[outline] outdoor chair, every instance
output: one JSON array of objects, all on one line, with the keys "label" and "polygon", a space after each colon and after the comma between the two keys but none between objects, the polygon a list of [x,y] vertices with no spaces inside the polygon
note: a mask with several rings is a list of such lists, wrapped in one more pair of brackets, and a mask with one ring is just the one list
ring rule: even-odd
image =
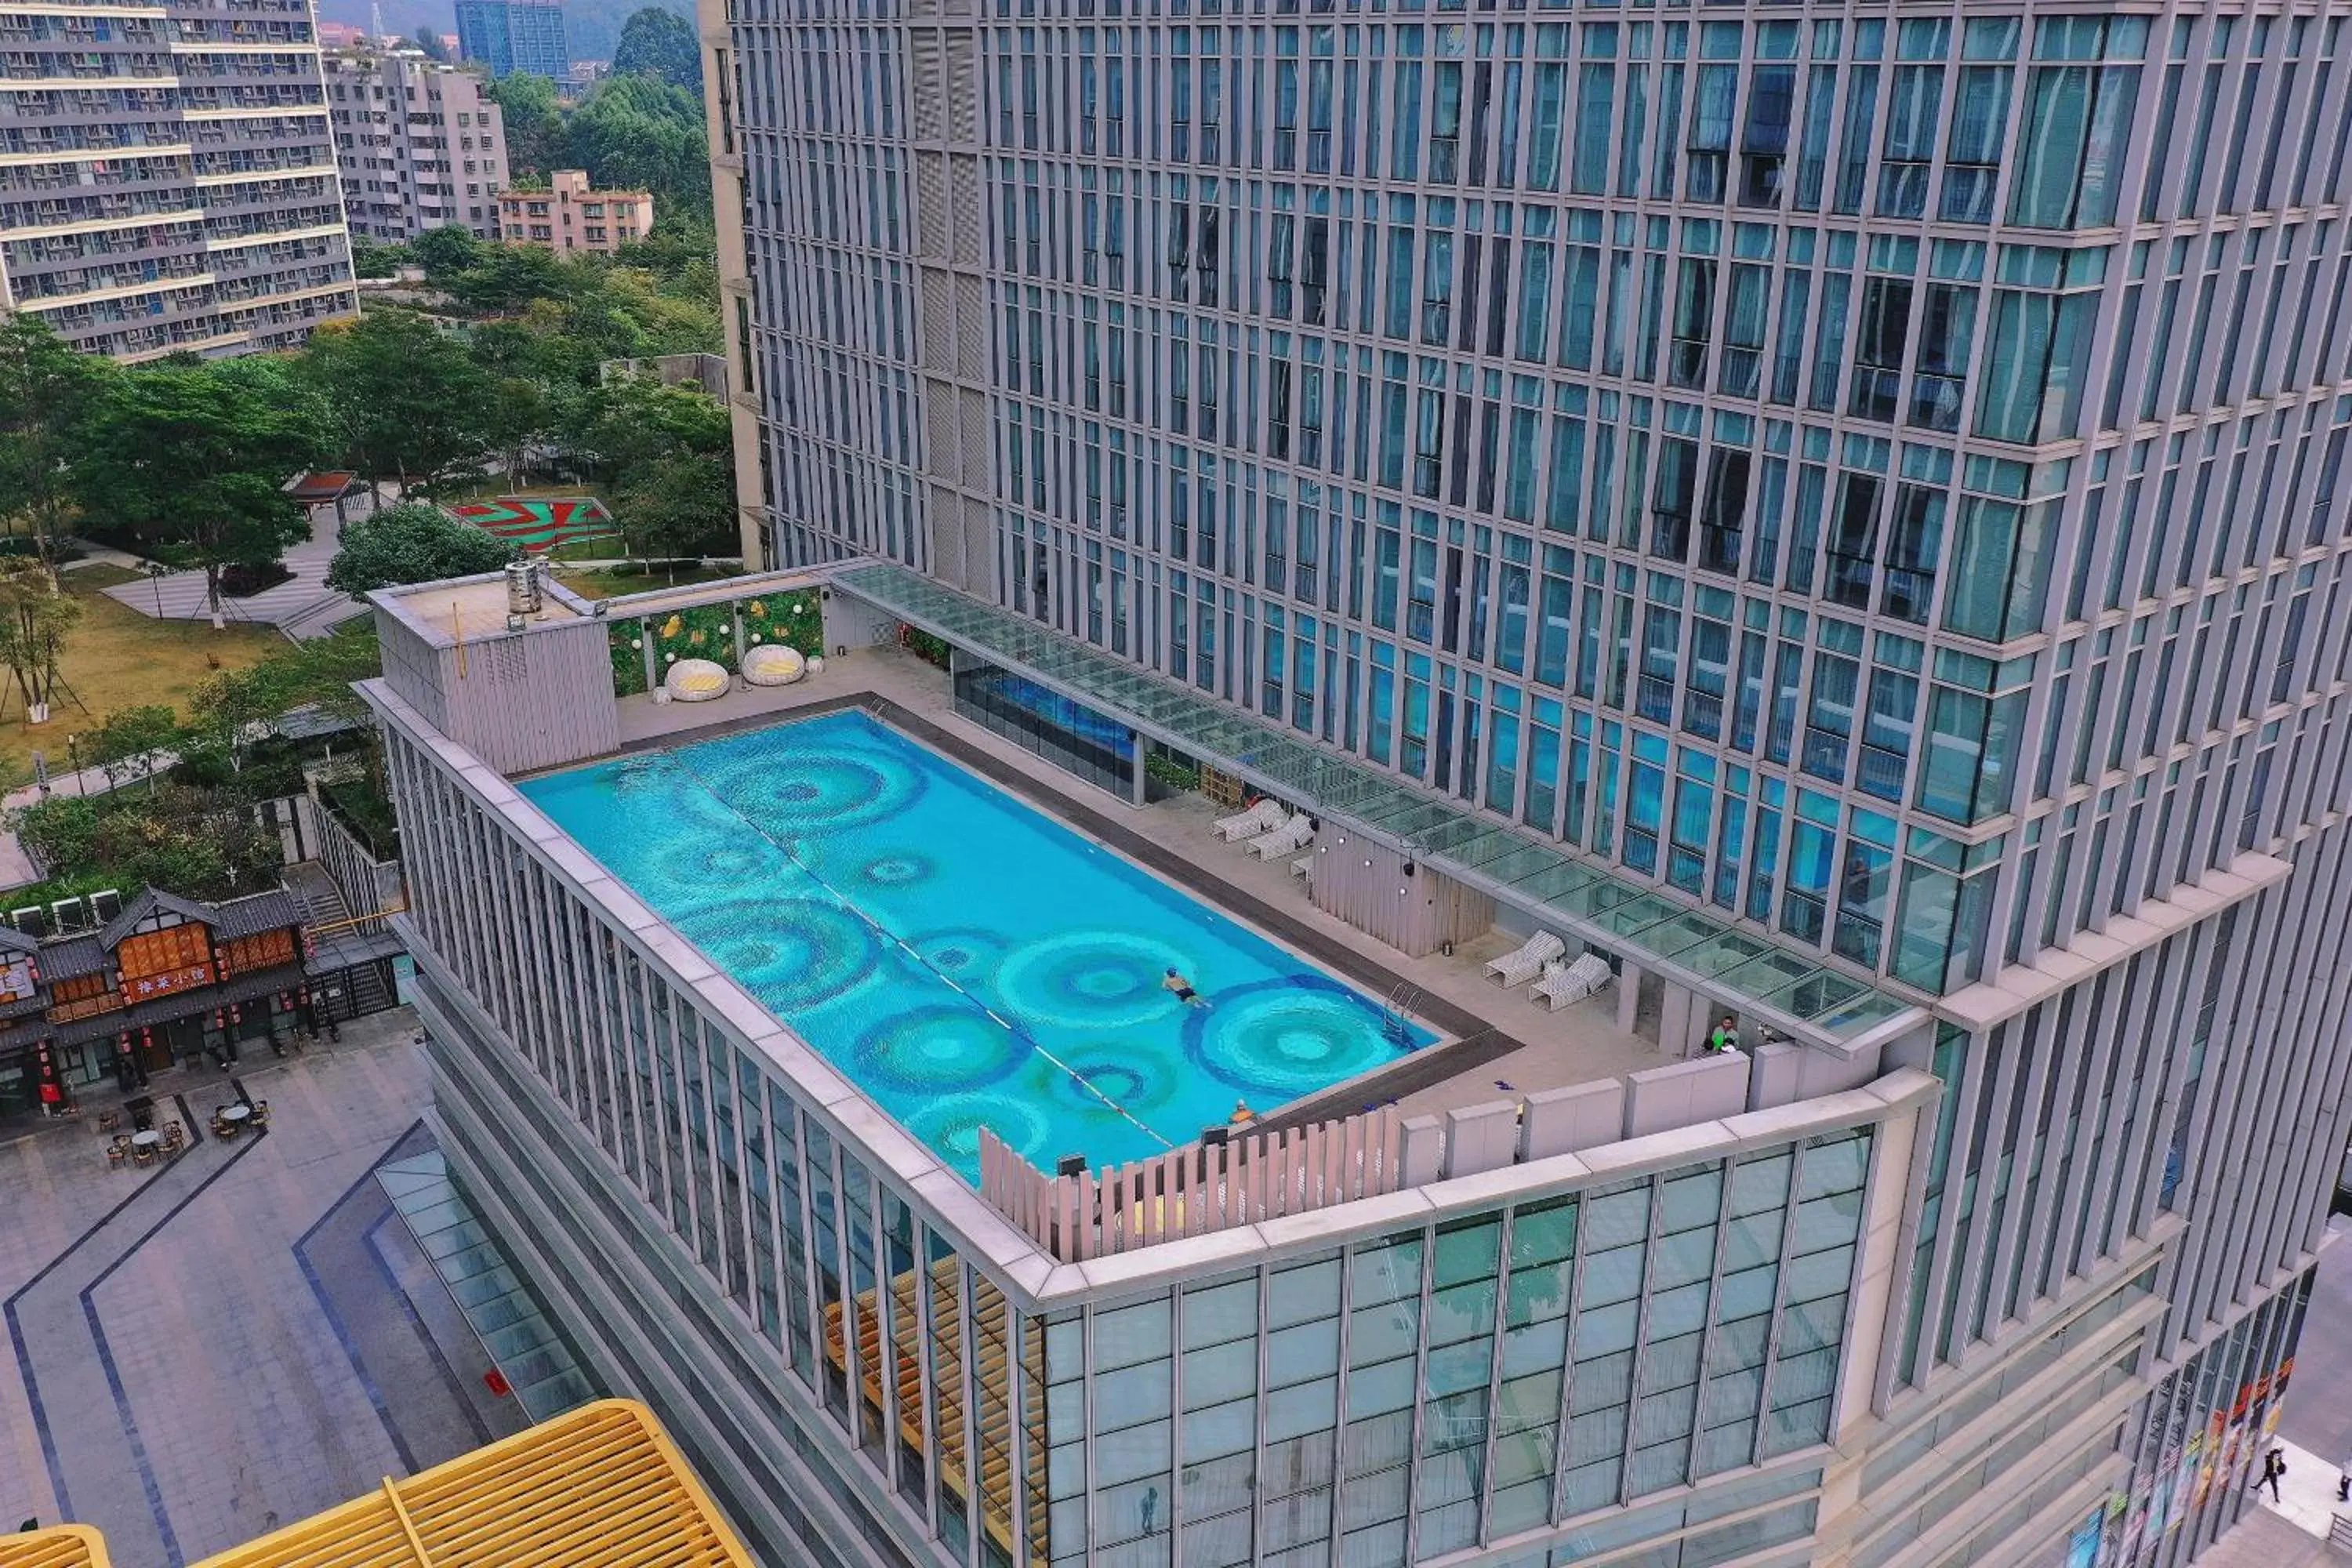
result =
[{"label": "outdoor chair", "polygon": [[1236,842],[1278,827],[1288,816],[1287,809],[1278,801],[1266,798],[1258,801],[1242,813],[1217,819],[1213,826],[1226,842]]},{"label": "outdoor chair", "polygon": [[1593,995],[1613,977],[1605,960],[1589,952],[1570,963],[1548,963],[1542,978],[1530,987],[1529,999],[1544,1001],[1554,1013],[1566,1005]]},{"label": "outdoor chair", "polygon": [[1566,950],[1566,942],[1554,933],[1539,930],[1517,950],[1489,963],[1486,970],[1508,988],[1530,983],[1540,973],[1548,963],[1559,957]]},{"label": "outdoor chair", "polygon": [[1278,857],[1292,856],[1307,846],[1316,832],[1313,818],[1302,813],[1293,816],[1286,823],[1249,842],[1245,847],[1264,861],[1270,862]]},{"label": "outdoor chair", "polygon": [[110,1169],[123,1167],[131,1148],[127,1141],[118,1141],[108,1145],[107,1154]]}]

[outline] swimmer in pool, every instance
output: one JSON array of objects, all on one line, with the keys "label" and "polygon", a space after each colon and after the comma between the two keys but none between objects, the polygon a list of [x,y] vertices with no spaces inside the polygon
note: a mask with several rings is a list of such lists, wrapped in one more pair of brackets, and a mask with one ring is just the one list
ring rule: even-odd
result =
[{"label": "swimmer in pool", "polygon": [[1208,1005],[1188,980],[1174,967],[1168,967],[1161,983],[1162,988],[1173,994],[1180,1002],[1185,1005],[1204,1006]]}]

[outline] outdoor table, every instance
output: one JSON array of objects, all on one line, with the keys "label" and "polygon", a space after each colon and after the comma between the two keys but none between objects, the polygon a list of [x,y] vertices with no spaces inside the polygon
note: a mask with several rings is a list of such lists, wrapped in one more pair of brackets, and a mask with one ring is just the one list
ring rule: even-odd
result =
[{"label": "outdoor table", "polygon": [[232,1123],[240,1123],[248,1120],[251,1114],[251,1106],[243,1102],[226,1107],[220,1113],[223,1120]]},{"label": "outdoor table", "polygon": [[160,1131],[152,1130],[140,1131],[133,1134],[131,1141],[134,1147],[146,1148],[153,1148],[160,1147],[163,1142],[163,1134]]}]

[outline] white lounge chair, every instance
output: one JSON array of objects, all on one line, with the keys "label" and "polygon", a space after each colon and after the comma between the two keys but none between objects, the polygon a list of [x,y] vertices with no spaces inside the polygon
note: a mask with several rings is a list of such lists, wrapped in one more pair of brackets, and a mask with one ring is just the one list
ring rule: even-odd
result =
[{"label": "white lounge chair", "polygon": [[1539,930],[1518,949],[1486,964],[1487,972],[1508,988],[1528,984],[1540,973],[1546,963],[1561,955],[1566,950],[1566,942],[1554,933]]},{"label": "white lounge chair", "polygon": [[1529,987],[1529,1000],[1546,1002],[1552,1012],[1595,994],[1612,976],[1606,961],[1589,952],[1565,965],[1556,961],[1546,963],[1541,978]]},{"label": "white lounge chair", "polygon": [[1291,861],[1290,868],[1292,874],[1303,878],[1309,878],[1315,858],[1313,853],[1301,857]]},{"label": "white lounge chair", "polygon": [[1296,854],[1311,841],[1316,828],[1307,814],[1298,814],[1286,823],[1249,842],[1245,847],[1265,861]]},{"label": "white lounge chair", "polygon": [[1290,815],[1280,802],[1265,797],[1242,813],[1218,819],[1213,825],[1220,836],[1228,843],[1255,837],[1281,826]]}]

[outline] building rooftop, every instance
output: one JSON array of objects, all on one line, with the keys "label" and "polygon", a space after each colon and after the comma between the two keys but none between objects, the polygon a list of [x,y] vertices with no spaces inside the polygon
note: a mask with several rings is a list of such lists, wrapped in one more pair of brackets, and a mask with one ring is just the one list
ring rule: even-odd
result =
[{"label": "building rooftop", "polygon": [[[409,589],[394,589],[383,594],[407,617],[454,643],[503,633],[507,630],[508,590],[502,574],[457,580]],[[580,613],[554,593],[543,595],[543,613],[533,619],[538,622],[578,620]]]}]

